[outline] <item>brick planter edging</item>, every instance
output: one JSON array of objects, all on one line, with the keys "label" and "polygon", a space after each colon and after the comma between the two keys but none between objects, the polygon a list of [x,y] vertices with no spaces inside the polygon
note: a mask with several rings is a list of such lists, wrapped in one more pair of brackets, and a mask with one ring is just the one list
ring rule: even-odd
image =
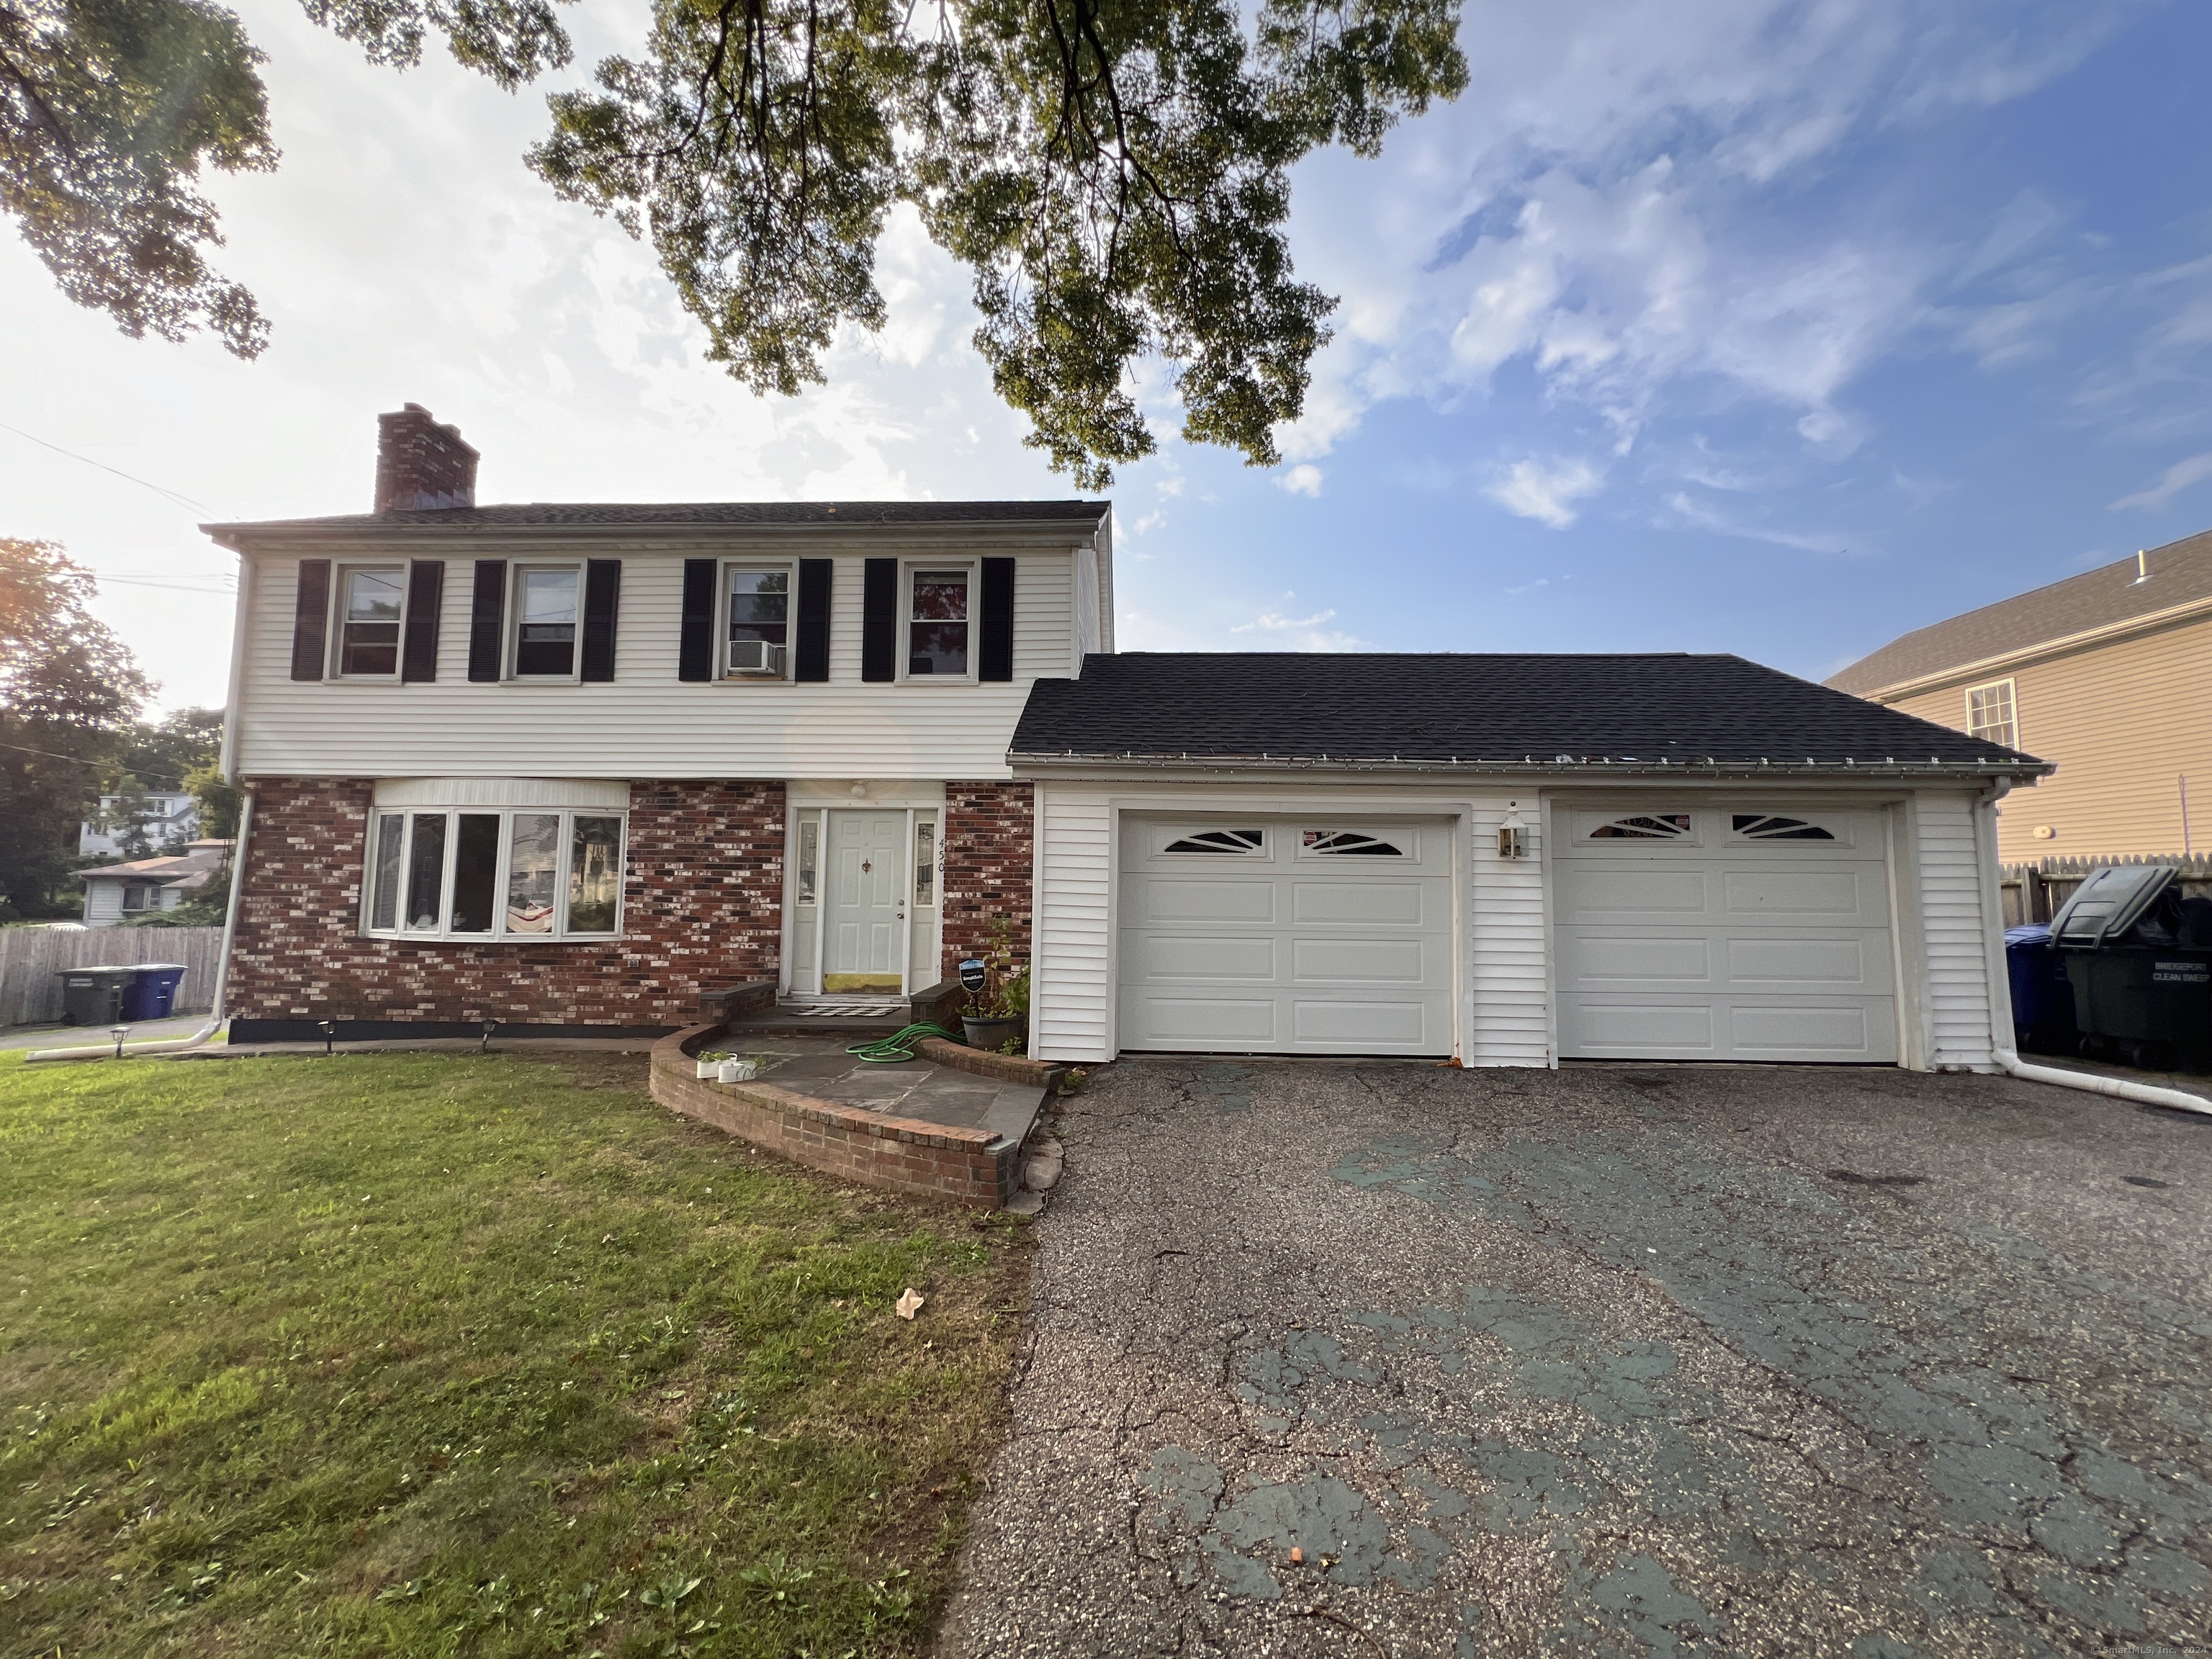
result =
[{"label": "brick planter edging", "polygon": [[724,1032],[720,1023],[691,1027],[659,1039],[652,1049],[649,1091],[656,1102],[807,1167],[869,1187],[994,1208],[1002,1207],[1018,1186],[1021,1148],[1010,1144],[991,1150],[1002,1138],[986,1131],[889,1116],[812,1097],[763,1081],[728,1085],[696,1078],[693,1052]]},{"label": "brick planter edging", "polygon": [[1044,1062],[1021,1056],[980,1050],[938,1038],[925,1037],[918,1043],[918,1054],[932,1061],[1000,1082],[1042,1088],[1049,1093],[1056,1089],[1069,1068],[1066,1065]]}]

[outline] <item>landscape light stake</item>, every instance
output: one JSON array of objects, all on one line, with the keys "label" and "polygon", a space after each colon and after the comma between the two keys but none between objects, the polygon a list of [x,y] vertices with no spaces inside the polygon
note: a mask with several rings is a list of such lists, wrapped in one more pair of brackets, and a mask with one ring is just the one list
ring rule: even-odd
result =
[{"label": "landscape light stake", "polygon": [[480,1053],[488,1053],[489,1042],[494,1033],[501,1022],[495,1019],[485,1019],[481,1022],[482,1037],[480,1044]]},{"label": "landscape light stake", "polygon": [[111,1033],[115,1043],[115,1058],[118,1059],[122,1058],[124,1043],[130,1028],[124,1024],[117,1024],[111,1027]]},{"label": "landscape light stake", "polygon": [[334,1041],[337,1021],[326,1019],[318,1023],[319,1028],[324,1034],[325,1040],[325,1054],[328,1058],[334,1053]]}]

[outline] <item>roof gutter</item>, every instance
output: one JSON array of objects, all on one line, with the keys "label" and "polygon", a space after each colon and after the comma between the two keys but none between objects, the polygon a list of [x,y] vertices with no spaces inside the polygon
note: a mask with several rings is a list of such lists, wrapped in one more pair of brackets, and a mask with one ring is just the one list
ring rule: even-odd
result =
[{"label": "roof gutter", "polygon": [[1583,778],[1642,777],[1813,778],[1826,781],[1869,778],[1960,781],[2051,775],[2057,769],[2053,763],[2027,759],[1969,763],[1909,762],[1885,757],[1881,761],[1801,762],[1742,761],[1650,762],[1605,757],[1505,759],[1255,755],[1212,755],[1009,750],[1009,767],[1063,769],[1115,766],[1173,772],[1258,770],[1281,772],[1334,771],[1518,776],[1576,775]]},{"label": "roof gutter", "polygon": [[562,524],[377,522],[340,524],[275,521],[202,524],[197,527],[219,545],[242,555],[249,552],[248,542],[296,545],[422,543],[431,545],[458,538],[526,542],[547,539],[617,540],[637,546],[731,538],[732,534],[823,539],[866,532],[879,538],[899,536],[933,540],[1024,540],[1096,536],[1105,515],[1097,518],[888,520],[860,517],[784,523],[694,521]]}]

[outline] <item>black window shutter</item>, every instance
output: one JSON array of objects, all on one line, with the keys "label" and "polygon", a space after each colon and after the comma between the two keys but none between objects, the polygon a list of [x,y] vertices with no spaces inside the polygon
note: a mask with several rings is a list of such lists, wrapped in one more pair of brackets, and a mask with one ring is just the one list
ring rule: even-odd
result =
[{"label": "black window shutter", "polygon": [[868,558],[864,567],[862,680],[883,682],[895,680],[898,629],[898,561],[895,558]]},{"label": "black window shutter", "polygon": [[401,678],[404,683],[434,682],[441,623],[444,564],[442,561],[412,561],[409,571]]},{"label": "black window shutter", "polygon": [[686,559],[684,568],[678,670],[679,681],[705,682],[713,678],[714,648],[714,634],[717,561],[711,559]]},{"label": "black window shutter", "polygon": [[330,584],[331,567],[329,560],[301,560],[298,565],[295,626],[290,677],[294,681],[314,681],[325,678]]},{"label": "black window shutter", "polygon": [[503,649],[503,617],[507,563],[502,560],[479,560],[475,562],[469,644],[467,678],[472,683],[497,682],[501,677]]},{"label": "black window shutter", "polygon": [[978,658],[978,678],[981,681],[1011,681],[1013,677],[1013,634],[1016,559],[1010,557],[988,557],[981,559],[981,629]]},{"label": "black window shutter", "polygon": [[834,561],[827,559],[810,559],[799,562],[798,628],[793,678],[798,682],[827,682],[830,678],[830,629]]},{"label": "black window shutter", "polygon": [[620,560],[587,560],[586,571],[585,601],[580,678],[586,682],[611,682],[615,678],[616,632],[622,564]]}]

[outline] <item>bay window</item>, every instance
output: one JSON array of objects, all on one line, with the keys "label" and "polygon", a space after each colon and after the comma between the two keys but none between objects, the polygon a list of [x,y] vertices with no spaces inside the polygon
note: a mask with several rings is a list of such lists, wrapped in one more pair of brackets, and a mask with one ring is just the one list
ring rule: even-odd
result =
[{"label": "bay window", "polygon": [[379,935],[438,939],[611,937],[619,933],[625,816],[617,812],[568,810],[439,808],[429,810],[379,810],[374,816],[368,845],[364,915],[365,932]]}]

